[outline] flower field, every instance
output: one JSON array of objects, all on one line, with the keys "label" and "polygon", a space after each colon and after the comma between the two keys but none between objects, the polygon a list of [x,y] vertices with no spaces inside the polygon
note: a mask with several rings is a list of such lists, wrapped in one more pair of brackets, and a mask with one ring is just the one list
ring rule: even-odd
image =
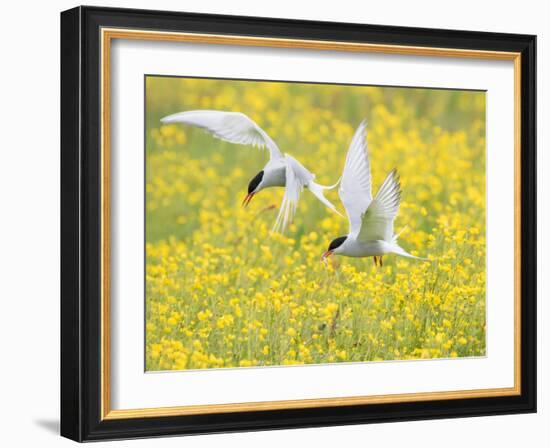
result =
[{"label": "flower field", "polygon": [[[146,367],[148,371],[479,356],[485,356],[485,92],[420,89],[146,77]],[[283,188],[270,188],[259,193],[245,210],[241,205],[249,182],[269,159],[267,151],[226,143],[192,127],[160,124],[160,117],[193,108],[241,111],[257,122],[275,141],[283,153],[290,153],[316,174],[319,184],[334,184],[341,175],[351,137],[361,120],[367,117],[369,152],[375,193],[389,171],[396,167],[401,177],[402,201],[395,227],[402,248],[416,255],[430,258],[430,263],[385,255],[383,267],[375,267],[372,258],[331,257],[326,265],[319,260],[331,240],[348,232],[348,220],[332,213],[307,191],[303,191],[294,221],[284,235],[270,233],[283,195]],[[335,188],[325,195],[340,211],[344,211]]]}]

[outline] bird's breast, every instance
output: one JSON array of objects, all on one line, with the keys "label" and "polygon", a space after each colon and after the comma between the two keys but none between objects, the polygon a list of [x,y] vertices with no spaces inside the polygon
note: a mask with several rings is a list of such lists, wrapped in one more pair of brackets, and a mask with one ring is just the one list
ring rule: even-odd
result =
[{"label": "bird's breast", "polygon": [[388,246],[386,242],[382,241],[374,241],[360,242],[355,239],[346,241],[342,254],[351,257],[359,257],[380,256],[389,253]]}]

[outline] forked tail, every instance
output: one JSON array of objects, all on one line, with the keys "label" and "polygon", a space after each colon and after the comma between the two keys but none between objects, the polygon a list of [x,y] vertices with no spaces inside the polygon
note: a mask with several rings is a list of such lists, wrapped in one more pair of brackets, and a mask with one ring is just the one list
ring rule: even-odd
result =
[{"label": "forked tail", "polygon": [[392,245],[391,252],[397,255],[398,255],[409,258],[425,261],[431,261],[427,258],[426,258],[415,256],[407,252],[401,247],[399,246],[395,240],[398,238],[394,237],[394,242]]},{"label": "forked tail", "polygon": [[340,178],[337,183],[332,186],[325,186],[318,184],[312,180],[308,183],[307,187],[321,202],[334,212],[343,217],[343,216],[336,208],[324,195],[324,190],[331,189],[336,187],[340,181]]},{"label": "forked tail", "polygon": [[319,184],[315,184],[317,185],[321,188],[325,190],[330,190],[335,188],[340,184],[342,177],[342,175],[337,181],[336,183],[330,186],[326,186]]}]

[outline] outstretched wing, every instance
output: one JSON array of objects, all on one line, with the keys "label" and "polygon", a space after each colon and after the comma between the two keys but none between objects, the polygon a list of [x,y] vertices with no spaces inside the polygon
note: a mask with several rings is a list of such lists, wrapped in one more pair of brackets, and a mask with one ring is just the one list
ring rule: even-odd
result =
[{"label": "outstretched wing", "polygon": [[273,229],[274,232],[284,232],[288,224],[291,223],[296,211],[297,205],[301,194],[305,186],[314,179],[314,175],[295,159],[286,153],[284,157],[285,165],[285,190],[282,202]]},{"label": "outstretched wing", "polygon": [[193,110],[170,115],[161,119],[161,123],[182,123],[196,126],[205,130],[210,133],[215,137],[228,142],[237,144],[250,145],[261,148],[268,148],[270,155],[270,159],[282,158],[283,156],[276,144],[257,124],[244,114],[239,112],[232,112],[209,110]]},{"label": "outstretched wing", "polygon": [[379,190],[376,196],[369,205],[362,218],[362,222],[357,239],[362,242],[366,241],[383,240],[389,242],[393,242],[394,230],[393,225],[399,209],[401,194],[399,177],[395,168],[388,175]]},{"label": "outstretched wing", "polygon": [[358,127],[352,139],[347,155],[339,190],[339,195],[348,215],[349,223],[349,234],[357,234],[361,228],[361,220],[372,199],[371,184],[371,176],[366,137],[366,119]]}]

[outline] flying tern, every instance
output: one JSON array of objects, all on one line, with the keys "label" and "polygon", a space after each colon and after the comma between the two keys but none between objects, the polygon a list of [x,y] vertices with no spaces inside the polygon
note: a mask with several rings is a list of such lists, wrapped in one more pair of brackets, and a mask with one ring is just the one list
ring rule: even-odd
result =
[{"label": "flying tern", "polygon": [[423,258],[412,256],[397,244],[398,235],[394,234],[394,221],[398,213],[401,196],[400,181],[396,169],[392,170],[387,176],[373,199],[372,192],[370,165],[366,137],[366,121],[363,121],[357,129],[349,147],[339,189],[339,196],[347,212],[349,223],[349,235],[339,237],[333,240],[322,257],[323,260],[333,254],[351,257],[374,257],[374,264],[382,266],[382,255],[393,254],[416,259],[427,260]]},{"label": "flying tern", "polygon": [[274,232],[283,232],[293,218],[302,191],[305,187],[314,194],[323,204],[336,213],[342,216],[331,202],[324,197],[324,190],[335,188],[338,184],[327,186],[320,185],[314,181],[315,175],[308,170],[297,160],[289,154],[283,154],[269,135],[244,113],[212,110],[194,110],[172,114],[161,119],[161,123],[183,123],[201,128],[219,139],[236,144],[249,145],[260,148],[267,148],[270,158],[262,170],[249,181],[248,191],[243,203],[245,207],[257,193],[266,188],[273,187],[286,187],[280,209],[273,228]]}]

